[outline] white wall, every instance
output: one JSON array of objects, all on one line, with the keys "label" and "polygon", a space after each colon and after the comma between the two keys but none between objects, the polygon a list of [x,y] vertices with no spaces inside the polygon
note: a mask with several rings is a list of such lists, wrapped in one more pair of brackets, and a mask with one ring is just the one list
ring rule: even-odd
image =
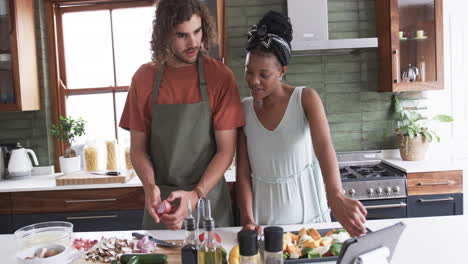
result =
[{"label": "white wall", "polygon": [[464,0],[444,0],[444,65],[445,87],[444,91],[434,91],[426,92],[428,99],[428,105],[432,115],[441,114],[449,114],[456,120],[451,124],[442,124],[436,127],[442,140],[440,144],[432,144],[430,156],[445,156],[458,162],[464,167],[464,212],[468,215],[468,1]]}]

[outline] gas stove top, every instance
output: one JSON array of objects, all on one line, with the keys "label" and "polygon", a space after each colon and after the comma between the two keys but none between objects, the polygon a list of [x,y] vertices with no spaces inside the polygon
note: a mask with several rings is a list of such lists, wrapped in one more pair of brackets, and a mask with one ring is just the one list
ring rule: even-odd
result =
[{"label": "gas stove top", "polygon": [[359,200],[389,199],[396,198],[402,198],[406,197],[406,174],[401,171],[383,163],[382,164],[383,154],[379,151],[365,151],[363,152],[347,152],[337,153],[337,155],[344,194],[351,198]]}]

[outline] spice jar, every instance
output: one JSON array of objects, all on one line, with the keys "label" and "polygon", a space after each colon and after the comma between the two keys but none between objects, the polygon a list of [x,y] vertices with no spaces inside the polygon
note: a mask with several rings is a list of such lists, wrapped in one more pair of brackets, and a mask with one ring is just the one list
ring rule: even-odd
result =
[{"label": "spice jar", "polygon": [[275,226],[271,226],[264,229],[265,246],[264,259],[264,264],[276,264],[283,263],[283,228]]},{"label": "spice jar", "polygon": [[257,232],[253,230],[243,230],[238,233],[239,250],[240,256],[240,264],[258,264],[258,257],[257,255],[258,251],[257,236]]}]

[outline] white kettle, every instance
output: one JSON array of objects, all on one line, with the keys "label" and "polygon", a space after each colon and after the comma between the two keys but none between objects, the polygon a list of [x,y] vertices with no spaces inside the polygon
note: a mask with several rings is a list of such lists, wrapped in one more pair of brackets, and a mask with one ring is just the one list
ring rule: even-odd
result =
[{"label": "white kettle", "polygon": [[33,150],[29,149],[22,148],[19,142],[18,142],[15,148],[11,150],[10,158],[8,165],[8,177],[12,177],[29,176],[31,175],[32,165],[30,158],[28,152],[32,157],[35,165],[38,166],[38,161],[35,153]]}]

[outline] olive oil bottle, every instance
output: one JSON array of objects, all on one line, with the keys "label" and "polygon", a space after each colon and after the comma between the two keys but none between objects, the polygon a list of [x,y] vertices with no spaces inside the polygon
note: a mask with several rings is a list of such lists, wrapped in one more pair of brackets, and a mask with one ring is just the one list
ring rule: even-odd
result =
[{"label": "olive oil bottle", "polygon": [[204,210],[205,208],[204,226],[205,230],[204,239],[202,243],[201,241],[200,247],[198,251],[198,264],[223,264],[223,250],[220,242],[217,241],[215,235],[215,222],[211,215],[210,201],[205,199],[205,203]]},{"label": "olive oil bottle", "polygon": [[185,238],[181,252],[182,264],[197,264],[198,244],[198,238],[196,230],[196,226],[195,219],[192,215],[191,204],[190,199],[188,202],[189,215],[185,219],[186,238]]}]

